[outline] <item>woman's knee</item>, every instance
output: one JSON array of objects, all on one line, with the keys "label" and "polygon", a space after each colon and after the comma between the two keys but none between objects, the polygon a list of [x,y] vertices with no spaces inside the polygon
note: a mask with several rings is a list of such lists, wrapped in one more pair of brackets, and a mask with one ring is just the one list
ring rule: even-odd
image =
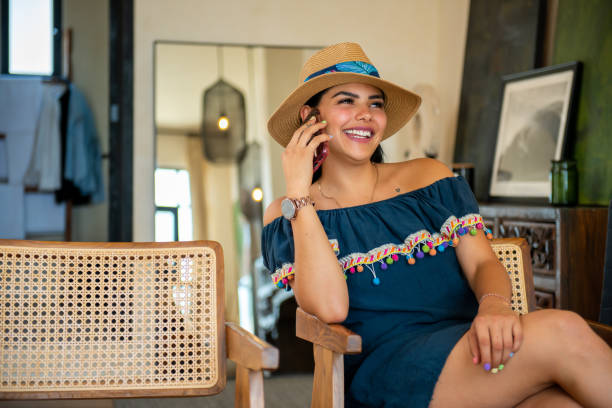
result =
[{"label": "woman's knee", "polygon": [[588,351],[592,344],[594,334],[584,319],[576,313],[571,311],[555,310],[548,313],[543,314],[542,319],[537,323],[540,329],[545,331],[547,339],[550,346],[550,351],[555,351],[561,353],[566,356],[574,356],[578,357]]},{"label": "woman's knee", "polygon": [[539,317],[534,321],[539,329],[545,330],[551,337],[557,341],[575,337],[581,337],[590,331],[588,325],[584,319],[575,312],[563,310],[545,310],[533,314]]},{"label": "woman's knee", "polygon": [[556,314],[558,315],[555,320],[558,334],[567,338],[572,338],[576,337],[581,338],[585,335],[590,332],[589,326],[583,318],[575,312],[569,311],[560,311]]}]

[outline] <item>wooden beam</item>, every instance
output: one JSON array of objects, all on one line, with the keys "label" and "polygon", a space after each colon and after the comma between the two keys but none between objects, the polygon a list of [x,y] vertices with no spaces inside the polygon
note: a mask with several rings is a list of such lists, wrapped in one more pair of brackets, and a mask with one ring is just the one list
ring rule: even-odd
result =
[{"label": "wooden beam", "polygon": [[324,347],[337,353],[346,354],[356,354],[360,353],[362,344],[361,337],[343,326],[339,324],[326,324],[314,316],[309,314],[299,307],[296,310],[296,336],[310,342]]},{"label": "wooden beam", "polygon": [[259,370],[266,369],[273,370],[278,368],[279,360],[279,352],[277,348],[258,338],[254,335],[241,327],[231,322],[226,322],[226,337],[228,358],[234,361],[239,365],[252,370]]},{"label": "wooden beam", "polygon": [[587,319],[587,322],[592,329],[612,348],[612,326],[593,321]]},{"label": "wooden beam", "polygon": [[238,364],[236,370],[235,408],[264,408],[264,402],[263,373],[261,370],[254,371]]},{"label": "wooden beam", "polygon": [[311,408],[344,408],[344,362],[342,354],[330,350],[317,344],[313,344],[313,348],[315,364],[315,369],[313,385]]}]

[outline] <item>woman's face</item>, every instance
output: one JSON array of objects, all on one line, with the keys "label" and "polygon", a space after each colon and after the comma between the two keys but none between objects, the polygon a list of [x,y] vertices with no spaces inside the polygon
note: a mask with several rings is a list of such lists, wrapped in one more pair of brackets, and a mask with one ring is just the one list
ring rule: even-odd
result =
[{"label": "woman's face", "polygon": [[342,153],[357,161],[368,160],[382,139],[387,122],[382,91],[370,85],[357,83],[349,83],[330,88],[323,95],[318,107],[322,121],[326,120],[328,124],[324,132],[334,136],[329,143],[330,154],[337,154]]}]

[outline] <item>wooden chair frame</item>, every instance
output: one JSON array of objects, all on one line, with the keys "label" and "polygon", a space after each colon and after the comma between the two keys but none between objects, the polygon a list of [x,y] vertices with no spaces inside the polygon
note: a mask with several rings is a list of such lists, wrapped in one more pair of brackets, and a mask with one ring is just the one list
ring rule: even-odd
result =
[{"label": "wooden chair frame", "polygon": [[[315,364],[311,408],[344,408],[344,354],[359,354],[362,350],[361,337],[339,324],[327,324],[298,307],[296,311],[296,336],[313,343],[313,348]],[[513,309],[522,314],[535,310],[535,300],[530,251],[526,240],[522,238],[506,238],[492,240],[492,247],[513,279]],[[609,344],[612,344],[612,327],[589,321],[591,328]],[[527,309],[523,308],[521,304],[527,304]]]},{"label": "wooden chair frame", "polygon": [[[16,373],[7,369],[0,369],[0,400],[64,399],[201,396],[217,394],[223,390],[226,384],[225,358],[229,358],[237,363],[235,407],[264,407],[263,370],[275,370],[278,366],[279,354],[277,349],[235,324],[224,320],[224,289],[223,252],[219,243],[211,241],[160,243],[82,243],[0,240],[0,297],[3,301],[0,307],[1,350],[17,350],[21,347],[33,349],[32,355],[42,348],[43,340],[39,338],[23,336],[23,340],[12,332],[32,334],[32,328],[37,327],[40,334],[40,321],[34,324],[34,298],[38,299],[51,297],[62,298],[64,292],[57,292],[58,283],[51,293],[51,284],[41,284],[36,288],[25,289],[24,282],[32,282],[34,273],[65,282],[78,276],[80,281],[107,276],[123,276],[137,273],[146,280],[154,277],[153,282],[160,282],[160,269],[173,269],[174,284],[150,283],[142,286],[162,288],[154,293],[156,300],[148,303],[161,306],[150,306],[147,310],[148,316],[175,314],[187,313],[183,326],[172,326],[167,330],[171,337],[173,329],[179,335],[189,323],[205,347],[215,339],[214,346],[200,350],[212,350],[208,357],[194,357],[190,362],[203,372],[209,368],[203,360],[200,366],[195,360],[207,358],[218,363],[214,366],[216,382],[208,386],[199,385],[196,381],[186,382],[188,375],[174,376],[171,381],[164,378],[146,386],[144,382],[126,374],[121,383],[126,386],[117,387],[117,370],[109,377],[104,377],[99,371],[87,381],[63,381],[67,378],[49,377],[57,371],[61,375],[65,364],[84,366],[83,361],[92,366],[92,355],[101,350],[117,350],[117,335],[111,344],[99,341],[88,343],[89,355],[81,362],[77,359],[57,359],[60,369],[32,369],[32,381],[25,380]],[[204,280],[195,282],[191,287],[209,287],[194,294],[194,299],[210,299],[202,309],[209,308],[213,312],[203,311],[210,314],[197,315],[192,311],[184,312],[173,298],[177,285],[183,284],[181,261],[198,265],[192,268],[193,276],[205,276]],[[68,305],[57,300],[50,308],[48,304],[44,310],[47,315],[64,316]],[[122,297],[138,295],[138,283],[122,289]],[[15,324],[9,316],[20,314],[30,321],[23,328]],[[103,298],[112,292],[98,283],[95,295]],[[53,352],[45,352],[45,368],[55,362]],[[124,331],[136,332],[137,319],[133,318]],[[28,366],[40,366],[40,361],[29,361],[29,350],[23,361]],[[70,292],[76,297],[85,290],[82,286],[79,290],[71,284]],[[181,360],[173,360],[160,362],[180,368]],[[66,343],[59,343],[56,336],[54,344],[81,344],[68,339],[66,334],[63,338]],[[160,322],[154,329],[165,332],[168,326]],[[151,292],[140,294],[145,301],[151,298]],[[172,344],[177,355],[185,348]],[[215,319],[216,327],[206,323],[193,323],[197,321],[207,322]],[[162,266],[143,268],[143,262]],[[200,326],[209,328],[206,334],[197,331]],[[151,338],[152,329],[148,327],[144,337]],[[121,264],[101,269],[99,264]],[[73,313],[79,314],[79,309],[72,307]],[[171,266],[165,266],[165,262],[176,262]],[[15,282],[20,280],[22,287],[18,288]],[[75,321],[75,327],[86,327]],[[29,299],[29,305],[24,297],[27,292]],[[207,297],[196,297],[205,292]],[[138,261],[143,259],[154,259],[151,261]],[[22,378],[15,381],[10,378]],[[150,276],[149,270],[155,271]],[[41,375],[34,379],[34,374]],[[109,358],[111,363],[116,360]]]}]

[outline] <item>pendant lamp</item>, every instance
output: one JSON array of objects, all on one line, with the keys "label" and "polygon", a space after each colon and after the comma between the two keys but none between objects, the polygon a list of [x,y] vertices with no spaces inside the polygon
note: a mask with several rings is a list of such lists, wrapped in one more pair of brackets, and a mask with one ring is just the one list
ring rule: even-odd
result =
[{"label": "pendant lamp", "polygon": [[201,134],[203,141],[204,154],[207,160],[217,163],[233,163],[237,161],[246,143],[246,119],[244,94],[223,79],[223,62],[222,47],[217,47],[218,80],[210,87],[204,91],[203,100],[203,119],[201,129]]}]

